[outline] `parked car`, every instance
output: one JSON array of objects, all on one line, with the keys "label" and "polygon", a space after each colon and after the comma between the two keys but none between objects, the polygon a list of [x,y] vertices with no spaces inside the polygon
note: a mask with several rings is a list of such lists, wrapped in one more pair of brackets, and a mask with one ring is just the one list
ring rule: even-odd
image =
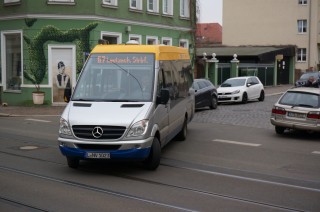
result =
[{"label": "parked car", "polygon": [[282,134],[287,129],[293,129],[313,131],[320,131],[320,88],[302,87],[296,87],[287,90],[279,99],[273,106],[270,121],[271,119],[271,124],[275,126],[275,130],[277,134]]},{"label": "parked car", "polygon": [[193,90],[194,88],[195,94],[195,108],[200,108],[209,106],[210,109],[216,109],[217,107],[217,97],[218,97],[216,88],[209,80],[205,79],[195,79],[192,85]]},{"label": "parked car", "polygon": [[320,76],[320,72],[307,72],[303,74],[302,74],[300,78],[295,82],[295,86],[298,87],[306,86],[306,84],[308,80],[312,75],[316,81],[318,81],[319,84]]},{"label": "parked car", "polygon": [[225,81],[217,88],[218,94],[218,103],[237,102],[247,103],[247,101],[257,99],[260,101],[264,101],[265,96],[264,87],[258,77],[254,76],[246,76],[244,77],[238,77],[230,78]]}]

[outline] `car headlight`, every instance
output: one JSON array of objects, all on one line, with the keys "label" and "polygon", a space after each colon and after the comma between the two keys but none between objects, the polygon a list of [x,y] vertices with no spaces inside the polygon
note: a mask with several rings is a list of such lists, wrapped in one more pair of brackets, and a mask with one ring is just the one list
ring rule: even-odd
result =
[{"label": "car headlight", "polygon": [[231,94],[236,94],[240,93],[240,92],[239,88],[238,90],[232,92]]},{"label": "car headlight", "polygon": [[70,130],[69,124],[65,119],[61,118],[60,120],[59,135],[62,137],[68,137],[72,136],[71,129]]},{"label": "car headlight", "polygon": [[133,125],[129,131],[127,135],[127,137],[133,137],[142,136],[146,133],[148,126],[148,120],[143,120],[139,121],[134,124]]}]

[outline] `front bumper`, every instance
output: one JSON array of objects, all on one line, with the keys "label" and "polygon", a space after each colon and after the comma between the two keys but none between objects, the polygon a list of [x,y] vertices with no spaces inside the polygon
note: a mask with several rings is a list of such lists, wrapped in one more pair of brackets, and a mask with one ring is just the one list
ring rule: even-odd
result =
[{"label": "front bumper", "polygon": [[107,142],[93,142],[78,140],[71,139],[67,139],[59,137],[58,139],[59,143],[59,148],[62,154],[67,157],[74,157],[80,159],[87,159],[87,153],[109,153],[111,158],[107,160],[118,159],[146,159],[149,155],[153,140],[153,137],[150,137],[144,140],[119,141]]},{"label": "front bumper", "polygon": [[219,103],[228,102],[241,102],[242,100],[242,95],[238,94],[233,94],[235,95],[219,95],[218,97],[218,101]]}]

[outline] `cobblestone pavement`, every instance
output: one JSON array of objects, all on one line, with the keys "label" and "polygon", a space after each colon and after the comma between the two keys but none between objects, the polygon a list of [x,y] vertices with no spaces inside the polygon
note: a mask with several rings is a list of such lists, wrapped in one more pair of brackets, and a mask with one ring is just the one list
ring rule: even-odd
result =
[{"label": "cobblestone pavement", "polygon": [[204,123],[210,123],[231,125],[235,125],[251,127],[257,128],[274,129],[270,122],[271,111],[273,104],[277,101],[280,96],[280,94],[276,95],[266,96],[264,102],[254,101],[249,102],[246,104],[220,104],[216,110],[203,109],[197,110],[193,122]]},{"label": "cobblestone pavement", "polygon": [[[282,93],[293,85],[280,85],[278,86],[271,86],[265,88],[266,97],[264,102],[252,102],[243,105],[239,104],[219,105],[218,110],[198,110],[194,119],[195,122],[214,123],[236,124],[247,125],[251,125],[251,123],[256,122],[253,126],[260,127],[266,127],[266,124],[261,121],[257,121],[257,118],[269,116],[272,105],[276,100],[273,96],[278,95]],[[24,106],[0,106],[0,117],[7,116],[60,116],[64,110],[65,106],[47,106],[43,105],[23,107]]]}]

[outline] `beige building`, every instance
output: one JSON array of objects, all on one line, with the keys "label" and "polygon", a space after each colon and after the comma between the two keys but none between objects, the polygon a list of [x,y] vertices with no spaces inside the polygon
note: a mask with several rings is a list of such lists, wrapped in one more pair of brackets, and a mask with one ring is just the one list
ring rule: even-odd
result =
[{"label": "beige building", "polygon": [[304,72],[311,67],[315,69],[319,70],[320,56],[320,0],[223,0],[223,20],[222,43],[227,46],[271,46],[292,45],[296,46],[294,66]]}]

